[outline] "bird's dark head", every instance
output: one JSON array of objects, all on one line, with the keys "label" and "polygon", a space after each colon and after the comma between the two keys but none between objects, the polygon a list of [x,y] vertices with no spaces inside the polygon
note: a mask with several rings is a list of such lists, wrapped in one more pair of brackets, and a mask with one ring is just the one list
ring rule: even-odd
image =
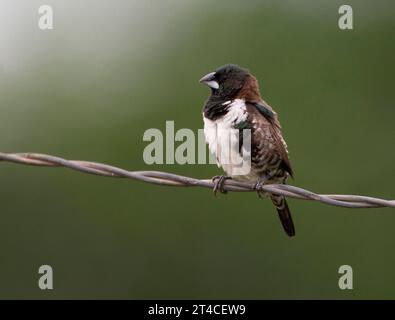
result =
[{"label": "bird's dark head", "polygon": [[213,95],[219,98],[227,99],[231,99],[237,96],[240,90],[242,89],[250,75],[249,71],[236,65],[232,64],[227,64],[217,69],[213,72],[209,73],[200,79],[200,82],[206,85],[211,88]]}]

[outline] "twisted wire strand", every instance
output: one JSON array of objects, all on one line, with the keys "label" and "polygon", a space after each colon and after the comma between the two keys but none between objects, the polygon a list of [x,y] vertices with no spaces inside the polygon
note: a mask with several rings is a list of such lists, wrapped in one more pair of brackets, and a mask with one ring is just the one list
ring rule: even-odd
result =
[{"label": "twisted wire strand", "polygon": [[[170,186],[187,187],[198,187],[213,188],[215,183],[210,179],[200,179],[159,171],[130,171],[110,165],[88,161],[74,160],[70,160],[50,155],[34,153],[0,153],[0,161],[36,166],[53,167],[63,167],[89,174],[101,176],[120,178],[127,178],[142,181],[147,183]],[[258,189],[267,193],[281,195],[295,199],[316,201],[330,205],[351,208],[371,208],[390,207],[395,208],[395,200],[386,200],[372,197],[356,195],[318,194],[295,186],[278,184],[259,185]],[[240,182],[233,180],[226,180],[224,184],[224,190],[236,192],[245,192],[258,191],[254,183]]]}]

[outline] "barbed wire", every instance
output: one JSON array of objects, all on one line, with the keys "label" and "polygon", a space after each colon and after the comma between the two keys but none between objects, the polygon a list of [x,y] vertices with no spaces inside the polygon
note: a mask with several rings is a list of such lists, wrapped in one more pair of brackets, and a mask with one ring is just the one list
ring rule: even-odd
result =
[{"label": "barbed wire", "polygon": [[[127,178],[142,181],[147,183],[170,186],[187,187],[197,187],[214,188],[214,182],[210,179],[200,179],[159,171],[130,171],[110,165],[95,162],[76,160],[68,160],[58,157],[50,155],[34,153],[0,153],[0,161],[36,166],[55,167],[63,167],[89,174],[109,177],[122,178]],[[318,201],[330,205],[351,208],[371,208],[390,207],[395,208],[395,200],[386,200],[372,197],[355,195],[319,194],[297,187],[289,185],[273,184],[261,185],[257,187],[255,183],[241,182],[233,180],[226,180],[223,185],[223,189],[227,191],[240,192],[262,191],[271,194],[275,194],[297,199]]]}]

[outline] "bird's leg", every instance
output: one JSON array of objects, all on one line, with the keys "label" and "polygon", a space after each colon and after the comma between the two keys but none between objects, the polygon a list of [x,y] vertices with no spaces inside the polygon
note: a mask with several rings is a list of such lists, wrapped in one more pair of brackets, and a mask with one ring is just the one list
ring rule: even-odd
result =
[{"label": "bird's leg", "polygon": [[223,176],[217,175],[212,178],[212,180],[214,184],[213,191],[215,196],[217,196],[217,193],[218,191],[224,194],[228,193],[226,192],[228,191],[224,190],[224,185],[225,181],[232,178],[228,176]]},{"label": "bird's leg", "polygon": [[265,183],[267,180],[266,178],[262,178],[258,180],[254,186],[255,191],[256,190],[259,197],[259,198],[263,198],[265,197],[265,193],[262,189],[262,187]]}]

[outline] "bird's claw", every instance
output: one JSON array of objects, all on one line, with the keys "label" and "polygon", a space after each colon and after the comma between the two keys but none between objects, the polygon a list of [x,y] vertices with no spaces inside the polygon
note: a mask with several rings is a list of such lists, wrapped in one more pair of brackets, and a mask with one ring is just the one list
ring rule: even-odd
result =
[{"label": "bird's claw", "polygon": [[254,189],[256,190],[259,197],[260,198],[264,198],[265,194],[265,193],[262,189],[263,184],[264,186],[264,182],[260,181],[259,181],[254,185]]},{"label": "bird's claw", "polygon": [[221,176],[217,175],[212,178],[213,184],[214,182],[213,192],[216,197],[217,195],[218,190],[221,193],[226,194],[227,192],[228,191],[224,189],[224,184],[226,180],[231,179],[231,177],[225,176]]}]

